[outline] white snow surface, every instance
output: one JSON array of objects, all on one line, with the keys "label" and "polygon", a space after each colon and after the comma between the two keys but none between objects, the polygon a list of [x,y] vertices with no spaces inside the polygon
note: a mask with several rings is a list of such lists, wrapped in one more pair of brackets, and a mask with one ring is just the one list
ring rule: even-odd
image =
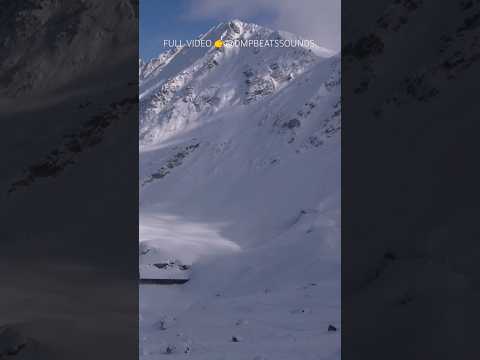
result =
[{"label": "white snow surface", "polygon": [[[155,359],[168,357],[204,360],[221,359],[272,359],[279,360],[340,359],[340,57],[326,50],[319,51],[300,48],[232,48],[226,49],[182,48],[169,51],[148,62],[139,62],[140,88],[140,247],[150,251],[139,259],[142,264],[174,259],[192,266],[190,281],[184,285],[140,285],[140,359]],[[235,20],[217,25],[202,37],[207,38],[270,38],[286,34]],[[330,324],[338,328],[336,332],[327,331]]]}]

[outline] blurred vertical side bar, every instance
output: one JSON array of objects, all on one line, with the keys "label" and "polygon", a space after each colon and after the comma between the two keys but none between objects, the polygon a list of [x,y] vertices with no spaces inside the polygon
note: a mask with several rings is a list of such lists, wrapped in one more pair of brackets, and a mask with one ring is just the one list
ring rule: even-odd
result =
[{"label": "blurred vertical side bar", "polygon": [[342,359],[479,359],[477,328],[479,319],[480,285],[479,267],[480,249],[478,221],[480,214],[478,155],[479,114],[478,83],[480,72],[480,44],[479,39],[480,1],[376,0],[365,2],[342,0],[342,122]]},{"label": "blurred vertical side bar", "polygon": [[47,359],[138,359],[138,38],[138,1],[118,0],[51,1],[30,0],[2,1],[0,5],[0,152],[1,156],[0,193],[0,358]]}]

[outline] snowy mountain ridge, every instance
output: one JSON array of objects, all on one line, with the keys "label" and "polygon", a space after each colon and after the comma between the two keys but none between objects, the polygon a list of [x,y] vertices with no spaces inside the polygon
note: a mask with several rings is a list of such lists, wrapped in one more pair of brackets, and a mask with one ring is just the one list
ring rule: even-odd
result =
[{"label": "snowy mountain ridge", "polygon": [[[284,31],[275,31],[265,27],[256,24],[243,22],[237,19],[226,22],[220,23],[203,34],[199,35],[196,39],[205,40],[221,40],[225,41],[237,39],[240,40],[255,39],[274,39],[297,40],[304,40],[303,38]],[[141,83],[154,73],[158,73],[163,67],[169,63],[171,59],[183,49],[188,46],[182,45],[167,50],[163,52],[157,57],[146,61],[139,59],[139,77]],[[320,56],[331,56],[335,54],[330,50],[319,46],[312,47],[314,52]]]},{"label": "snowy mountain ridge", "polygon": [[[310,69],[321,60],[327,59],[331,52],[320,47],[309,49],[301,47],[287,48],[199,48],[177,47],[162,53],[159,57],[139,66],[140,82],[140,137],[142,145],[151,144],[166,138],[181,129],[187,128],[199,118],[213,115],[226,108],[230,110],[232,106],[247,105],[281,90],[294,79]],[[226,23],[222,23],[202,35],[201,39],[243,39],[258,38],[262,39],[273,38],[299,38],[287,33],[278,32],[253,24],[247,24],[237,20]]]}]

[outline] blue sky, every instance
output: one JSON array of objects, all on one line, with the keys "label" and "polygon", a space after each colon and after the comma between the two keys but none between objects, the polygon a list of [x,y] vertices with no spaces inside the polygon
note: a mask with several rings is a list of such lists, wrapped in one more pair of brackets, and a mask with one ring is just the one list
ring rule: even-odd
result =
[{"label": "blue sky", "polygon": [[[195,0],[140,0],[140,18],[139,22],[140,40],[140,57],[145,60],[158,56],[163,50],[163,40],[169,39],[174,40],[187,40],[196,38],[199,35],[207,31],[213,26],[223,21],[227,21],[236,18],[235,16],[221,15],[204,16],[195,14],[196,9]],[[241,20],[259,23],[263,23],[267,22],[267,17],[261,14],[259,15],[242,16]]]},{"label": "blue sky", "polygon": [[140,0],[139,34],[140,40],[140,57],[145,60],[155,57],[163,51],[163,40],[186,40],[195,38],[220,22],[231,20],[237,18],[244,21],[251,22],[277,29],[289,31],[314,40],[320,45],[336,50],[340,49],[340,0],[179,0]]},{"label": "blue sky", "polygon": [[140,57],[143,59],[149,59],[156,56],[162,51],[163,39],[184,40],[194,38],[211,27],[215,23],[211,20],[199,20],[195,21],[186,18],[185,14],[187,13],[188,5],[187,1],[151,0],[140,0],[140,19],[139,23],[140,39]]}]

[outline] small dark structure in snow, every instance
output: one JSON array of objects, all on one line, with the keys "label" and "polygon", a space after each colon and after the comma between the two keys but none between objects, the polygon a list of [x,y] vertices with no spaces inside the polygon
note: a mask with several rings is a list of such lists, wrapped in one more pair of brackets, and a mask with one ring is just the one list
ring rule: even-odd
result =
[{"label": "small dark structure in snow", "polygon": [[241,340],[240,338],[236,336],[232,336],[231,341],[234,342],[240,342]]},{"label": "small dark structure in snow", "polygon": [[328,332],[333,332],[337,331],[337,328],[334,326],[330,324],[328,327]]},{"label": "small dark structure in snow", "polygon": [[184,265],[177,260],[151,264],[141,264],[139,267],[140,284],[159,284],[164,285],[179,284],[183,284],[189,281],[190,277],[190,271],[191,269],[189,265]]}]

